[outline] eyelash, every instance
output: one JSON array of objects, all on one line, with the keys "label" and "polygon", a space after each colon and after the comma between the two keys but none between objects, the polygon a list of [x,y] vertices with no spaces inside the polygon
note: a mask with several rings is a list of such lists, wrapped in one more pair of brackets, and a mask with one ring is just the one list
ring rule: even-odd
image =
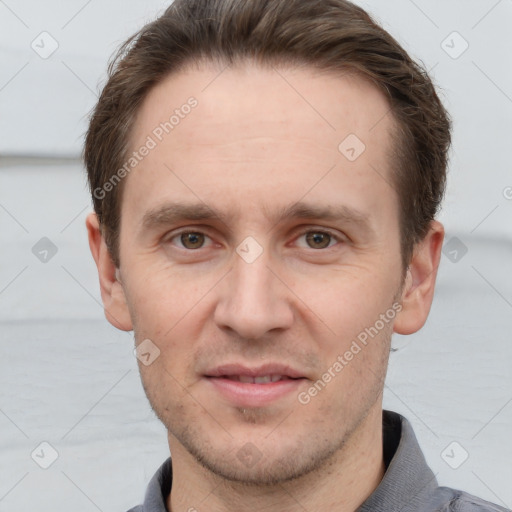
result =
[{"label": "eyelash", "polygon": [[[320,234],[324,234],[329,236],[337,242],[333,245],[329,245],[325,248],[315,249],[311,247],[305,247],[315,251],[324,251],[333,247],[339,243],[344,241],[340,236],[324,228],[320,229],[311,229],[311,228],[300,232],[295,239],[296,240],[310,233]],[[207,234],[202,231],[198,230],[197,231],[188,229],[185,229],[176,233],[175,233],[170,237],[168,237],[166,241],[171,244],[174,239],[178,238],[184,234],[201,234],[208,238],[212,240]],[[203,246],[196,249],[189,249],[185,247],[181,246],[177,246],[178,248],[188,252],[193,252],[197,250],[206,248]]]}]

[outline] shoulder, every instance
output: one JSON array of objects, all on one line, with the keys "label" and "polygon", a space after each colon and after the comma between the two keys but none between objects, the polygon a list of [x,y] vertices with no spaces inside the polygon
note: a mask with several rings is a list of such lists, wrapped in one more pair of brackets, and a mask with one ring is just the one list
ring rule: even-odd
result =
[{"label": "shoulder", "polygon": [[128,512],[143,512],[143,508],[142,505],[138,505],[138,506],[132,508],[127,511]]},{"label": "shoulder", "polygon": [[462,491],[445,487],[438,487],[432,501],[433,506],[428,508],[429,511],[444,512],[510,512],[510,509],[502,507]]}]

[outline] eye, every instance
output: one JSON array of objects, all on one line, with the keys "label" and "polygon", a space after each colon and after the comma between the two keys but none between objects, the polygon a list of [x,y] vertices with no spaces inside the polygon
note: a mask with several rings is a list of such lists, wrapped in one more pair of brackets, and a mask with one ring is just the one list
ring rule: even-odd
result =
[{"label": "eye", "polygon": [[[306,232],[301,235],[298,240],[304,238],[308,248],[317,249],[324,249],[336,244],[339,240],[335,236],[330,233],[323,231],[316,230]],[[305,245],[300,245],[303,247]]]},{"label": "eye", "polygon": [[171,242],[176,241],[175,244],[183,248],[193,250],[202,248],[207,240],[209,240],[209,237],[203,233],[199,232],[183,232],[176,235],[170,239]]}]

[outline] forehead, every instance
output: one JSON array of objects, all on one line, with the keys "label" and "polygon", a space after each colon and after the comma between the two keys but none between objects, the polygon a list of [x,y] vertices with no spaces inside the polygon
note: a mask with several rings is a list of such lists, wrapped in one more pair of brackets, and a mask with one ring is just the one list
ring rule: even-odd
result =
[{"label": "forehead", "polygon": [[368,209],[380,202],[377,196],[386,194],[396,202],[391,185],[391,133],[393,122],[385,96],[371,83],[353,74],[336,74],[320,72],[311,68],[264,68],[247,63],[223,68],[211,65],[194,66],[168,76],[151,90],[139,109],[131,139],[131,146],[135,151],[145,145],[151,146],[127,180],[125,193],[137,199],[137,204],[148,206],[184,195],[195,195],[221,206],[223,193],[229,194],[231,208],[237,200],[242,205],[249,198],[265,198],[265,209],[269,202],[281,202],[275,207],[282,208],[307,193],[312,200],[338,193],[347,195],[353,191],[353,201],[366,202]]},{"label": "forehead", "polygon": [[[242,135],[265,137],[275,135],[272,129],[278,124],[283,128],[283,135],[291,134],[295,137],[306,136],[322,141],[326,147],[336,150],[340,140],[349,129],[365,142],[384,142],[393,121],[389,114],[389,104],[383,93],[367,80],[352,72],[326,72],[307,67],[284,68],[262,67],[248,61],[234,65],[222,67],[210,63],[192,64],[177,73],[171,74],[151,89],[138,112],[132,138],[133,142],[154,130],[160,122],[169,121],[174,111],[183,109],[192,97],[197,101],[199,108],[192,109],[192,122],[173,122],[172,132],[167,133],[176,143],[201,144],[216,143],[221,139],[234,140]],[[301,134],[294,131],[298,124],[303,124]],[[212,130],[216,125],[221,131]],[[245,133],[238,131],[243,127]]]}]

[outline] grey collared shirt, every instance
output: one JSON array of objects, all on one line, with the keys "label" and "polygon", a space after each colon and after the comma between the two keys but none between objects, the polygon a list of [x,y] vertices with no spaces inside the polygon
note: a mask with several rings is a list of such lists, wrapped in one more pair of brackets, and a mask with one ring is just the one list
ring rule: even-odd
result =
[{"label": "grey collared shirt", "polygon": [[[439,486],[433,473],[427,465],[412,428],[407,419],[395,412],[383,411],[383,432],[384,456],[386,467],[385,475],[377,488],[361,506],[357,512],[482,512],[486,511],[503,512],[511,511],[483,500],[462,491]],[[129,510],[128,512],[168,512],[165,503],[166,499],[170,492],[172,483],[172,469],[171,458],[168,458],[149,482],[143,504]]]}]

